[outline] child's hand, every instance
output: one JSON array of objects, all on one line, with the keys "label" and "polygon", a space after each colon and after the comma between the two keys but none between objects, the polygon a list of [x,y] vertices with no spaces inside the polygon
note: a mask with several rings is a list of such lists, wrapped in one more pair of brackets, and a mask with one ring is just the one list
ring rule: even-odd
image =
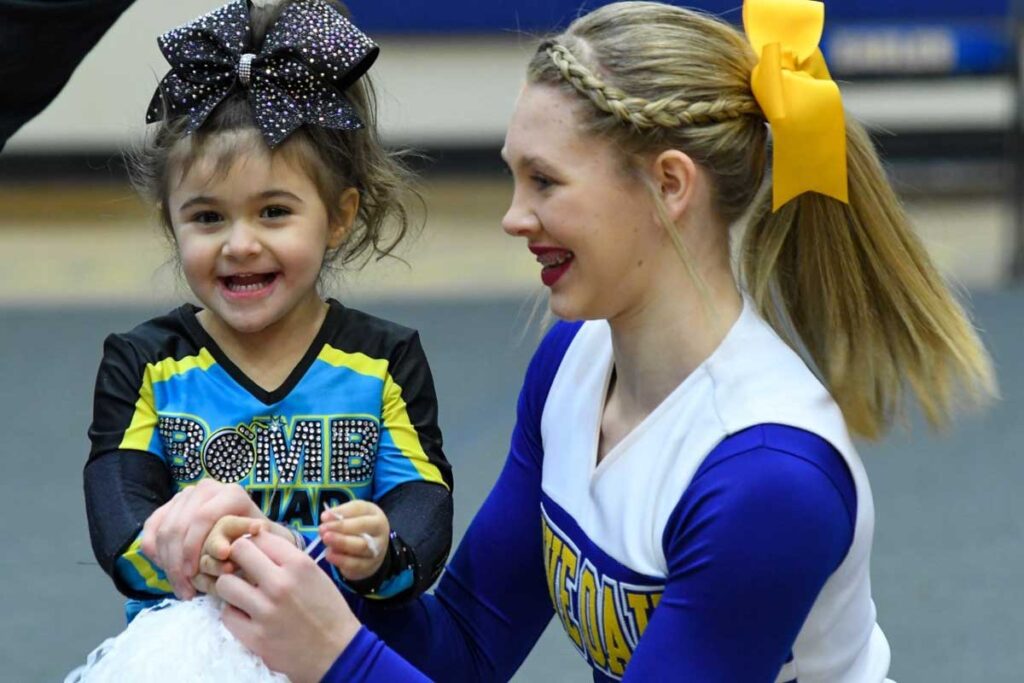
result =
[{"label": "child's hand", "polygon": [[199,564],[199,572],[192,580],[193,586],[200,592],[209,594],[214,593],[216,577],[236,572],[236,567],[228,560],[233,542],[246,535],[256,535],[260,533],[273,533],[295,544],[294,537],[287,529],[266,519],[255,519],[248,517],[229,515],[218,519],[203,543]]},{"label": "child's hand", "polygon": [[208,478],[184,489],[150,515],[144,524],[141,542],[142,552],[164,571],[176,597],[185,601],[197,594],[190,580],[197,574],[202,543],[216,522],[224,516],[234,515],[256,519],[266,518],[239,484],[226,484]]},{"label": "child's hand", "polygon": [[390,527],[386,515],[377,505],[366,501],[354,500],[324,512],[321,517],[320,534],[328,549],[327,560],[338,569],[346,579],[356,581],[372,577],[384,562],[389,543]]}]

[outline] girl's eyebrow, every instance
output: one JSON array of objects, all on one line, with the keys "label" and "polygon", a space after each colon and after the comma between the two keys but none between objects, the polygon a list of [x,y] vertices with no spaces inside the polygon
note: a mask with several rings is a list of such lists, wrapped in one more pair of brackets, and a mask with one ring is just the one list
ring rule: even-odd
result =
[{"label": "girl's eyebrow", "polygon": [[[253,196],[253,199],[265,200],[277,197],[283,197],[291,200],[299,204],[304,204],[303,200],[295,194],[283,189],[272,189]],[[204,195],[200,195],[192,198],[184,202],[179,208],[179,212],[184,211],[192,206],[202,204],[215,204],[217,200],[213,197]]]},{"label": "girl's eyebrow", "polygon": [[[517,165],[521,167],[538,167],[551,170],[554,166],[542,157],[531,154],[519,158],[515,160]],[[505,148],[501,152],[501,157],[505,164],[511,168],[512,164],[508,157]]]},{"label": "girl's eyebrow", "polygon": [[271,189],[255,196],[256,199],[268,199],[276,197],[284,197],[300,204],[304,204],[303,200],[295,194],[283,189]]},{"label": "girl's eyebrow", "polygon": [[181,204],[178,211],[184,211],[191,206],[199,204],[215,204],[215,198],[208,196],[196,196]]}]

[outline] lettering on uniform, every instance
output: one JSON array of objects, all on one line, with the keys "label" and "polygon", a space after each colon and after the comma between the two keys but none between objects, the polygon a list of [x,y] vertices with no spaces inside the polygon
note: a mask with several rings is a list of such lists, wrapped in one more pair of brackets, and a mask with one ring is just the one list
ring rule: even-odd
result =
[{"label": "lettering on uniform", "polygon": [[582,555],[570,538],[556,526],[542,509],[542,528],[546,578],[552,604],[568,635],[582,656],[595,668],[613,678],[620,679],[661,597],[663,586],[626,584],[602,574],[590,560]]},{"label": "lettering on uniform", "polygon": [[373,476],[380,435],[378,423],[374,420],[366,418],[335,418],[330,421],[331,431],[331,483],[366,481]]},{"label": "lettering on uniform", "polygon": [[[380,424],[370,417],[305,417],[293,419],[290,429],[283,417],[259,417],[249,424],[219,429],[207,438],[209,430],[201,421],[187,416],[165,415],[159,418],[157,428],[174,479],[180,485],[196,481],[206,474],[224,483],[242,482],[248,478],[249,485],[278,485],[284,483],[311,485],[323,484],[325,469],[330,470],[330,483],[339,484],[365,483],[372,480],[380,441]],[[325,428],[329,424],[330,443],[325,445]],[[329,468],[325,463],[327,445],[330,449]]]},{"label": "lettering on uniform", "polygon": [[[224,483],[243,483],[252,499],[270,519],[308,529],[317,527],[323,505],[333,507],[368,494],[373,478],[380,438],[380,423],[369,415],[293,417],[290,424],[285,417],[258,417],[250,423],[213,430],[199,419],[181,415],[163,415],[158,420],[157,431],[179,490],[207,475]],[[330,482],[325,482],[325,472],[330,472]]]},{"label": "lettering on uniform", "polygon": [[203,452],[203,464],[207,472],[218,481],[229,483],[239,482],[246,478],[252,470],[255,462],[255,453],[252,443],[246,439],[234,429],[226,428],[216,432],[208,441]]},{"label": "lettering on uniform", "polygon": [[286,439],[286,430],[283,419],[272,419],[268,423],[254,422],[252,426],[255,433],[256,467],[253,477],[253,483],[273,483],[271,461],[275,464],[279,482],[294,482],[301,462],[304,483],[321,483],[323,479],[323,423],[321,419],[302,418],[293,420],[290,439]]},{"label": "lettering on uniform", "polygon": [[310,490],[293,486],[281,489],[261,488],[248,490],[249,496],[253,501],[269,519],[291,524],[296,522],[301,526],[308,528],[319,526],[319,512],[324,506],[335,507],[355,499],[354,492],[344,488],[325,488]]},{"label": "lettering on uniform", "polygon": [[184,416],[160,416],[157,428],[174,480],[182,483],[195,481],[203,476],[202,450],[206,437],[207,430],[200,421]]}]

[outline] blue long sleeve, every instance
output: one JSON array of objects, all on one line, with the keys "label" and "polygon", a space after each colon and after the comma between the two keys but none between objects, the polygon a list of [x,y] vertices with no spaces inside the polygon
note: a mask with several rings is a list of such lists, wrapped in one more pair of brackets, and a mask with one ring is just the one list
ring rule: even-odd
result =
[{"label": "blue long sleeve", "polygon": [[625,681],[674,680],[707,683],[774,681],[786,661],[797,635],[824,583],[843,559],[852,542],[856,505],[853,481],[840,455],[825,441],[800,429],[762,424],[726,439],[709,455],[669,520],[663,539],[670,571],[663,596],[626,671]]},{"label": "blue long sleeve", "polygon": [[366,671],[363,662],[342,654],[326,681],[375,680],[401,681],[405,678],[385,678],[384,672],[392,657],[403,657],[434,681],[507,681],[520,666],[551,619],[553,611],[545,582],[540,513],[542,450],[540,419],[551,381],[578,325],[558,325],[550,332],[529,367],[517,408],[517,423],[511,439],[510,452],[497,482],[470,526],[433,596],[425,595],[403,607],[384,609],[362,602],[358,607],[358,615],[365,625],[383,638],[391,649],[375,655],[380,671]]},{"label": "blue long sleeve", "polygon": [[392,651],[375,635],[363,626],[321,680],[326,682],[367,683],[378,681],[417,683],[429,683],[429,679]]}]

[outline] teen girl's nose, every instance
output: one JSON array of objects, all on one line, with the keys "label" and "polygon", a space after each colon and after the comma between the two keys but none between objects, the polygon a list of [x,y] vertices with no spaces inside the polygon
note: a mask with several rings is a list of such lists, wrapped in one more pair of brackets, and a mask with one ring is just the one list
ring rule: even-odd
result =
[{"label": "teen girl's nose", "polygon": [[519,237],[528,235],[539,230],[539,221],[534,213],[521,201],[516,193],[513,197],[512,202],[502,219],[502,228],[508,235]]},{"label": "teen girl's nose", "polygon": [[241,259],[259,254],[262,248],[257,229],[247,221],[243,220],[232,221],[221,252],[226,256],[237,259]]}]

